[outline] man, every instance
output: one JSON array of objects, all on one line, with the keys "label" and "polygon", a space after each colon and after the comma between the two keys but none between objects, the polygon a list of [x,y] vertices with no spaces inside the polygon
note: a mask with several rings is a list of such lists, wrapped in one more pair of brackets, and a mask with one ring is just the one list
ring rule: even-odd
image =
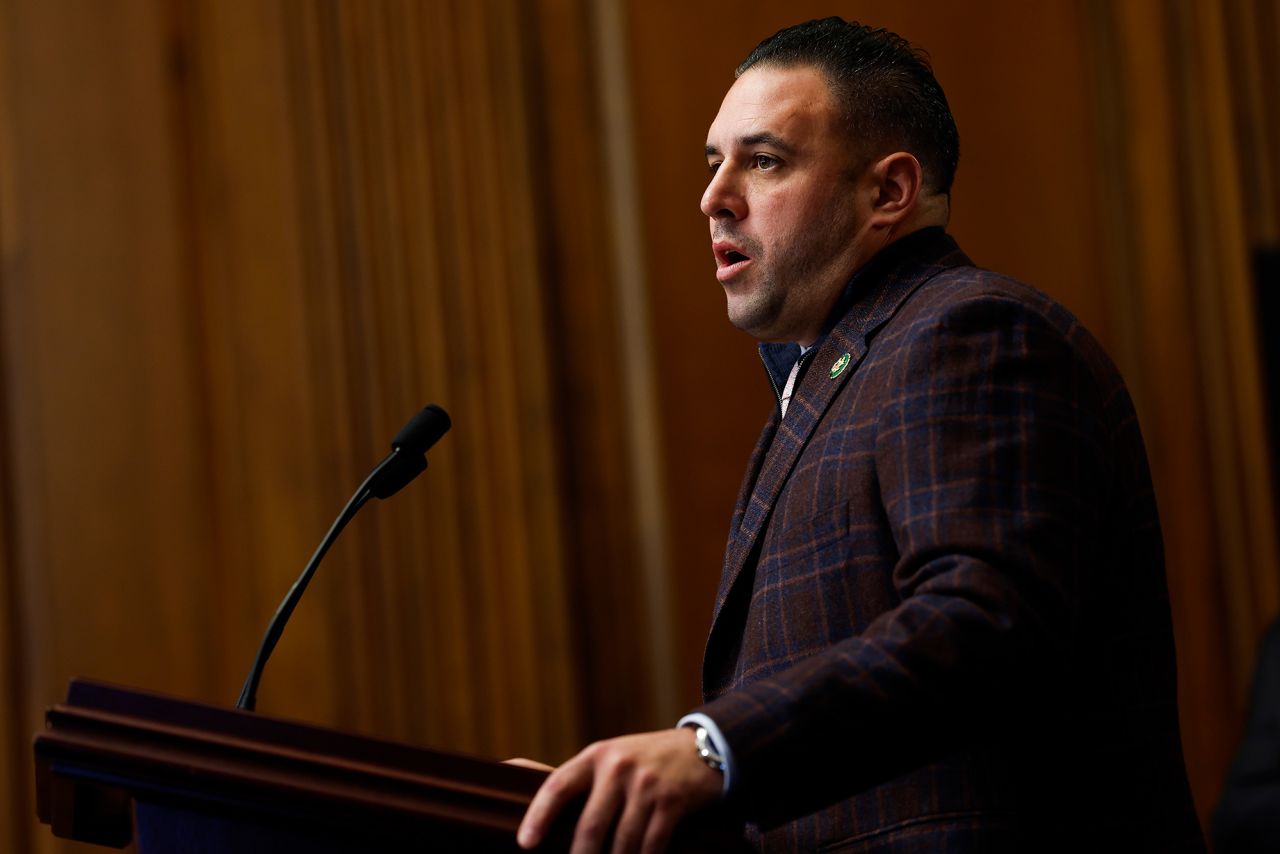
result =
[{"label": "man", "polygon": [[1146,459],[1129,397],[1107,356],[1067,311],[1027,285],[974,267],[945,232],[959,140],[944,96],[924,58],[896,35],[831,18],[786,29],[760,44],[744,62],[709,131],[706,153],[712,176],[702,200],[731,322],[757,338],[778,402],[752,457],[734,515],[702,673],[707,702],[676,729],[593,744],[551,774],[529,808],[518,839],[532,847],[568,800],[588,792],[573,851],[598,851],[612,832],[612,851],[660,851],[680,818],[723,797],[744,817],[749,842],[765,850],[912,851],[1198,851],[1202,846],[1184,771],[1176,711],[1174,657],[1160,534]]}]

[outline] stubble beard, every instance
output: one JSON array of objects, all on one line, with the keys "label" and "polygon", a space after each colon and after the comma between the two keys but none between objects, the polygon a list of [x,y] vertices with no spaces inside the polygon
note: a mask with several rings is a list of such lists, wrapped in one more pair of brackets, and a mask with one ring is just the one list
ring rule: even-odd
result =
[{"label": "stubble beard", "polygon": [[[735,232],[731,229],[718,226],[712,231],[712,241],[731,240],[753,260],[746,276],[754,274],[761,276],[760,280],[745,293],[735,297],[731,292],[736,283],[727,283],[725,287],[728,320],[737,328],[759,338],[756,331],[768,328],[781,310],[782,302],[762,244],[757,240]],[[743,287],[740,281],[736,287]]]},{"label": "stubble beard", "polygon": [[[737,328],[760,340],[789,340],[798,318],[783,318],[789,307],[803,314],[814,301],[825,306],[824,292],[829,287],[821,280],[842,246],[837,234],[844,230],[833,223],[820,234],[799,235],[779,246],[774,246],[767,255],[759,243],[734,236],[751,254],[753,261],[751,272],[760,278],[748,291],[736,299],[726,292],[728,320]],[[813,318],[803,318],[808,326],[813,324]],[[815,321],[820,325],[826,318]],[[775,257],[780,263],[771,263]]]},{"label": "stubble beard", "polygon": [[731,295],[727,295],[727,312],[729,321],[737,328],[759,339],[768,339],[768,329],[774,326],[782,312],[785,301],[784,294],[780,293],[776,278],[771,270],[759,265],[759,260],[753,259],[760,279],[749,292],[736,299]]}]

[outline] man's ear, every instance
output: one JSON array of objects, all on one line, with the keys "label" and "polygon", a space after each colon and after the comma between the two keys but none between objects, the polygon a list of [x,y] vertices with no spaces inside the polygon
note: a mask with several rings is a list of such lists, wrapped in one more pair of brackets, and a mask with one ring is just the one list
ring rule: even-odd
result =
[{"label": "man's ear", "polygon": [[910,217],[916,210],[924,193],[922,168],[918,160],[910,153],[899,151],[890,154],[873,163],[869,172],[874,184],[872,211],[872,221],[873,225],[891,227]]}]

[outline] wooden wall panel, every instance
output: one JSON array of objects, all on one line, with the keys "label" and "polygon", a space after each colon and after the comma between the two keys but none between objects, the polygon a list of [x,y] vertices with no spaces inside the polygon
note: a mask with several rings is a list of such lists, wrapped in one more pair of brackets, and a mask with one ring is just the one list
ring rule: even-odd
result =
[{"label": "wooden wall panel", "polygon": [[541,166],[542,205],[534,214],[547,225],[540,248],[548,301],[549,337],[560,424],[558,449],[564,462],[566,503],[573,510],[568,522],[570,589],[577,616],[573,622],[585,680],[580,695],[587,739],[670,725],[675,719],[668,700],[671,676],[663,654],[665,599],[653,602],[645,585],[654,572],[663,573],[661,533],[639,519],[645,497],[637,493],[636,450],[654,423],[653,414],[634,405],[633,366],[650,355],[629,340],[620,289],[627,284],[623,267],[632,264],[630,248],[620,243],[610,221],[619,218],[617,178],[607,179],[617,162],[616,133],[608,124],[609,97],[608,80],[610,56],[602,56],[597,40],[605,23],[592,17],[594,6],[569,0],[527,6],[521,24],[529,37],[534,58],[526,84],[533,93],[531,150]]},{"label": "wooden wall panel", "polygon": [[[2,308],[8,490],[15,499],[10,532],[23,684],[17,709],[22,731],[33,732],[44,708],[78,672],[198,697],[209,693],[214,640],[205,603],[210,600],[209,503],[199,485],[207,480],[198,431],[201,386],[197,351],[190,337],[196,309],[189,293],[172,286],[184,278],[177,153],[172,143],[171,62],[162,10],[145,1],[109,5],[74,3],[10,4],[5,11],[7,183],[11,197],[6,211]],[[31,782],[25,737],[19,750],[24,791]],[[52,842],[45,832],[30,841],[42,851]],[[31,807],[26,791],[13,802]]]},{"label": "wooden wall panel", "polygon": [[[29,815],[34,808],[25,782],[27,730],[24,667],[19,599],[17,544],[11,530],[16,520],[10,456],[0,450],[0,687],[10,701],[0,703],[0,849],[25,852],[31,848]],[[10,0],[0,0],[0,325],[5,311],[6,282],[13,274],[11,264],[17,256],[17,233],[14,226],[17,210],[12,169],[4,166],[14,162],[12,110],[10,103],[11,56]],[[8,349],[0,345],[0,449],[11,447]]]},{"label": "wooden wall panel", "polygon": [[1133,3],[1116,6],[1099,2],[1090,6],[1091,27],[1099,39],[1099,112],[1109,116],[1104,135],[1107,203],[1124,213],[1114,219],[1115,290],[1126,293],[1133,310],[1121,319],[1136,352],[1153,467],[1164,520],[1175,625],[1179,633],[1183,723],[1189,770],[1203,816],[1208,817],[1235,749],[1256,646],[1280,604],[1274,505],[1254,312],[1250,254],[1267,227],[1265,180],[1275,166],[1275,155],[1255,146],[1267,122],[1256,96],[1268,86],[1256,68],[1232,61],[1229,32],[1249,23],[1246,17],[1227,14],[1222,3]]},{"label": "wooden wall panel", "polygon": [[223,594],[264,621],[275,600],[259,588],[284,590],[306,552],[284,529],[312,542],[400,424],[428,399],[446,406],[458,426],[431,455],[432,470],[394,503],[369,508],[339,544],[267,673],[261,706],[297,716],[317,714],[353,728],[487,752],[566,752],[578,737],[575,659],[569,646],[555,417],[547,361],[533,184],[523,144],[529,133],[519,74],[526,59],[512,15],[482,15],[472,4],[197,4],[186,7],[194,52],[193,170],[208,326],[218,468],[233,470],[219,512],[247,563],[273,567],[253,586],[225,585]]},{"label": "wooden wall panel", "polygon": [[[329,522],[407,417],[429,400],[448,408],[456,427],[430,455],[431,470],[392,501],[368,506],[332,551],[267,668],[258,697],[261,710],[451,749],[563,759],[591,735],[655,725],[647,607],[629,554],[637,548],[624,396],[609,366],[620,361],[607,210],[587,206],[601,195],[591,24],[585,3],[565,0],[539,13],[523,3],[140,0],[119,3],[3,1],[0,124],[4,171],[0,440],[3,444],[1,676],[17,681],[18,704],[4,707],[4,800],[17,814],[16,847],[58,848],[30,819],[28,734],[77,673],[230,704],[267,621]],[[582,38],[574,54],[560,50],[563,25]]]},{"label": "wooden wall panel", "polygon": [[[83,665],[107,678],[158,676],[178,662],[199,661],[200,610],[184,608],[206,598],[197,583],[208,563],[189,546],[206,540],[204,502],[187,485],[201,480],[200,450],[193,442],[196,394],[195,355],[186,336],[193,314],[188,297],[169,286],[182,276],[173,150],[169,145],[163,21],[142,2],[86,11],[66,28],[54,3],[13,11],[16,63],[45,86],[42,98],[27,89],[28,76],[13,81],[15,128],[16,257],[6,280],[5,337],[10,384],[15,495],[24,495],[15,523],[27,628],[45,643],[38,651],[55,686]],[[104,561],[123,569],[120,577],[99,577],[91,569]],[[177,688],[199,689],[197,671],[176,676]],[[87,643],[105,636],[112,644]]]},{"label": "wooden wall panel", "polygon": [[1220,12],[1222,20],[1219,49],[1223,51],[1231,82],[1232,124],[1226,129],[1234,132],[1241,160],[1247,169],[1249,180],[1243,181],[1239,191],[1246,197],[1244,226],[1250,246],[1280,247],[1280,112],[1273,108],[1275,94],[1280,91],[1280,52],[1274,49],[1280,42],[1280,4],[1273,0],[1226,0],[1220,3],[1199,6],[1201,12]]},{"label": "wooden wall panel", "polygon": [[[307,293],[303,276],[290,134],[290,99],[280,41],[281,16],[273,4],[183,4],[174,8],[174,31],[183,69],[180,126],[192,266],[183,287],[198,297],[203,324],[196,332],[202,345],[209,490],[217,532],[213,544],[218,580],[214,605],[220,635],[227,639],[218,672],[221,697],[233,696],[266,622],[342,501],[326,480],[316,431],[324,415],[315,408],[308,372],[310,366],[306,322]],[[335,653],[321,616],[334,584],[325,571],[297,615],[264,676],[260,706],[280,713],[329,720],[335,715],[334,687],[326,663]]]}]

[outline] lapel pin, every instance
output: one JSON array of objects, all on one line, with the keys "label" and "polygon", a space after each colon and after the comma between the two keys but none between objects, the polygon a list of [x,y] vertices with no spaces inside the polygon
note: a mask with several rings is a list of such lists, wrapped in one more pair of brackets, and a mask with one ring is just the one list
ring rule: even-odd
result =
[{"label": "lapel pin", "polygon": [[851,356],[847,351],[835,361],[830,371],[830,378],[835,379],[844,371],[851,361]]}]

